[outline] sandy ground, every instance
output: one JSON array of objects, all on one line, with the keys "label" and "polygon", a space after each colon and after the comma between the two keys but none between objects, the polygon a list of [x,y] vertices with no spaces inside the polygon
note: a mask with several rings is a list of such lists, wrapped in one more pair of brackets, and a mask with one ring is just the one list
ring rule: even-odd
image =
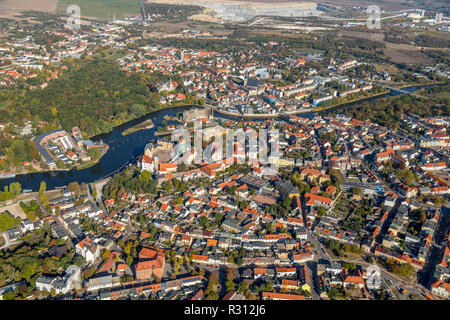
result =
[{"label": "sandy ground", "polygon": [[376,64],[375,67],[377,72],[386,72],[390,74],[397,74],[399,71],[395,66],[386,64]]},{"label": "sandy ground", "polygon": [[21,207],[19,203],[15,203],[1,207],[0,208],[0,212],[8,211],[11,214],[15,217],[19,217],[22,219],[26,219],[26,216]]},{"label": "sandy ground", "polygon": [[214,11],[207,9],[206,9],[202,11],[202,13],[190,16],[189,19],[190,20],[198,21],[209,22],[215,23],[220,21],[220,19],[214,16]]},{"label": "sandy ground", "polygon": [[432,61],[432,59],[431,59],[419,51],[415,50],[403,50],[392,48],[387,48],[384,50],[384,54],[392,59],[393,62],[398,63],[408,63],[406,64],[422,63],[424,64],[433,62]]},{"label": "sandy ground", "polygon": [[[18,216],[23,219],[26,219],[26,216],[21,207],[20,202],[22,201],[27,204],[33,200],[37,200],[38,196],[38,192],[33,192],[31,193],[23,194],[15,198],[17,199],[6,201],[4,206],[0,206],[0,213],[5,211],[9,211],[12,215],[16,217]],[[52,190],[44,192],[49,199],[53,199],[62,195],[59,190]]]},{"label": "sandy ground", "polygon": [[100,200],[101,198],[103,187],[109,182],[110,178],[106,178],[108,179],[103,179],[103,180],[92,184],[95,186],[97,194],[97,200]]},{"label": "sandy ground", "polygon": [[[375,33],[356,31],[351,31],[346,30],[338,32],[338,36],[350,37],[357,39],[365,39],[384,43],[386,45],[386,49],[384,49],[384,54],[392,59],[393,62],[398,63],[431,63],[432,59],[420,52],[421,47],[411,45],[403,44],[398,44],[384,41],[384,33]],[[440,50],[440,48],[423,48],[428,49]],[[444,50],[449,50],[446,48],[441,48]]]}]

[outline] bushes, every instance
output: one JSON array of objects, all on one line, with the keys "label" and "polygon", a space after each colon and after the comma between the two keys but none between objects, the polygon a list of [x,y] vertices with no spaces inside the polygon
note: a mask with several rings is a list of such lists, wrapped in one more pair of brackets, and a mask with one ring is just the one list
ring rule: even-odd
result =
[{"label": "bushes", "polygon": [[[24,119],[34,118],[51,123],[56,120],[60,122],[63,128],[69,130],[74,126],[79,126],[81,130],[90,136],[106,131],[110,131],[112,127],[132,117],[127,114],[130,106],[137,104],[145,106],[145,111],[149,112],[157,108],[158,93],[150,93],[147,87],[147,81],[144,75],[137,74],[129,75],[121,69],[118,63],[109,61],[105,59],[94,59],[87,57],[71,64],[70,68],[59,79],[50,82],[46,90],[27,91],[23,94],[17,94],[10,96],[0,97],[7,101],[6,114],[0,114],[0,120],[7,123],[11,118]],[[122,119],[123,115],[127,119]]]},{"label": "bushes", "polygon": [[438,116],[448,114],[448,103],[439,104],[437,105],[435,100],[419,98],[409,95],[403,95],[401,96],[378,99],[352,106],[336,111],[337,112],[342,112],[354,118],[361,120],[371,120],[371,121],[392,129],[396,129],[399,127],[401,120],[401,116],[406,113],[413,113],[423,117]]},{"label": "bushes", "polygon": [[413,266],[411,264],[407,263],[401,263],[397,261],[392,258],[387,258],[385,262],[383,264],[386,269],[391,272],[397,275],[407,278],[409,278],[413,276],[415,271]]},{"label": "bushes", "polygon": [[345,299],[351,297],[351,296],[347,294],[345,290],[341,285],[337,285],[337,286],[330,287],[330,288],[327,293],[329,298],[333,300],[340,299]]},{"label": "bushes", "polygon": [[111,198],[120,199],[120,197],[124,192],[147,193],[152,194],[156,194],[157,190],[157,180],[148,179],[145,174],[141,177],[142,176],[134,177],[133,175],[133,171],[125,170],[125,171],[115,174],[110,182],[105,186],[104,190],[104,194],[105,198]]},{"label": "bushes", "polygon": [[94,161],[99,159],[101,155],[102,152],[101,151],[99,148],[93,148],[88,151],[88,155],[93,161],[94,159]]},{"label": "bushes", "polygon": [[12,290],[8,290],[10,291],[5,292],[2,297],[3,300],[14,300],[15,296],[16,296],[14,291]]},{"label": "bushes", "polygon": [[29,243],[26,241],[16,246],[0,251],[0,286],[4,285],[7,279],[12,279],[15,283],[24,280],[28,283],[18,290],[19,296],[24,298],[32,293],[35,288],[35,282],[37,277],[44,273],[55,273],[61,268],[65,269],[72,264],[83,265],[84,259],[75,256],[70,252],[65,255],[60,259],[56,257],[50,257],[45,255],[42,250],[42,242]]},{"label": "bushes", "polygon": [[10,200],[15,198],[16,197],[21,194],[22,190],[21,184],[17,182],[13,182],[8,186],[4,186],[4,191],[2,192],[0,192],[0,201]]},{"label": "bushes", "polygon": [[7,231],[7,230],[17,226],[21,223],[21,218],[19,217],[14,218],[9,212],[6,211],[0,214],[0,230],[3,231]]},{"label": "bushes", "polygon": [[28,205],[21,201],[20,203],[20,207],[21,205],[23,211],[25,212],[27,219],[34,220],[38,217],[38,218],[42,218],[45,216],[44,215],[41,209],[35,200],[32,200]]},{"label": "bushes", "polygon": [[335,255],[339,256],[343,256],[345,252],[354,253],[360,253],[359,245],[355,244],[343,244],[336,240],[326,240],[325,244],[328,248],[332,250]]}]

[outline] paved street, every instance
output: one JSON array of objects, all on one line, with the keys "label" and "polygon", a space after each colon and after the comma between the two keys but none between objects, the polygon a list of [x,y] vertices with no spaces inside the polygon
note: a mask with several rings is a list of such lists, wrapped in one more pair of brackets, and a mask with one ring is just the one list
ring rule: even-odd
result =
[{"label": "paved street", "polygon": [[23,241],[10,241],[8,237],[5,232],[2,232],[1,235],[4,239],[5,240],[5,244],[1,247],[0,246],[0,250],[3,249],[5,249],[11,246],[21,243]]}]

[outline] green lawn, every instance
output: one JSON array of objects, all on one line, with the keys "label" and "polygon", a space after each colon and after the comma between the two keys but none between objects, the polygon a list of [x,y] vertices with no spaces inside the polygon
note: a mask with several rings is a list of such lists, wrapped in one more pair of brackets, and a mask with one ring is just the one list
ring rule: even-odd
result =
[{"label": "green lawn", "polygon": [[139,0],[59,0],[58,5],[58,11],[65,11],[68,5],[78,5],[81,10],[81,16],[97,17],[102,18],[114,18],[120,19],[124,17],[124,14],[140,14]]}]

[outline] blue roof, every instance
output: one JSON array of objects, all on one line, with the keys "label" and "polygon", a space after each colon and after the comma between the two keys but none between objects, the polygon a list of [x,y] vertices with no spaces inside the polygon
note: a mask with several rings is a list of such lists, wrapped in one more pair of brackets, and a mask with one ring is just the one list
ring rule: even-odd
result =
[{"label": "blue roof", "polygon": [[84,142],[85,146],[91,146],[89,147],[93,146],[91,147],[95,146],[93,142],[94,141],[89,140],[85,140]]}]

